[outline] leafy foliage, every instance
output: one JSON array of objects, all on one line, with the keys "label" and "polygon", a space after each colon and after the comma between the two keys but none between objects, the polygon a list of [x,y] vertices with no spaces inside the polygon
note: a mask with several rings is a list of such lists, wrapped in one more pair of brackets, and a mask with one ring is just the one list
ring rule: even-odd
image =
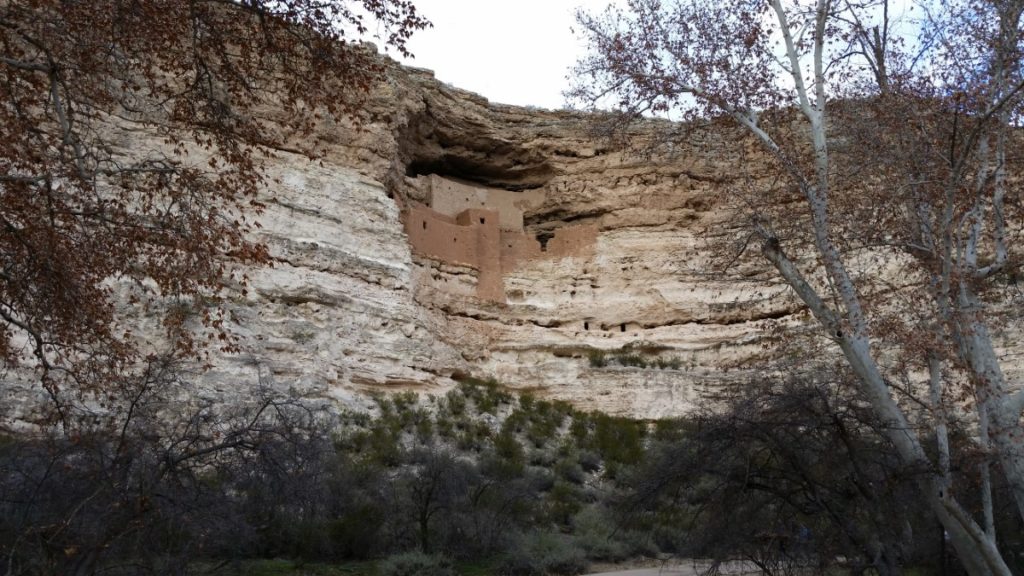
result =
[{"label": "leafy foliage", "polygon": [[[175,350],[195,354],[198,341],[183,326],[193,313],[209,329],[208,337],[231,349],[222,314],[208,307],[226,286],[245,282],[226,262],[260,263],[267,260],[266,247],[247,239],[262,207],[255,196],[266,180],[264,165],[272,148],[309,135],[321,118],[354,115],[363,94],[383,76],[383,65],[371,50],[349,40],[368,31],[371,21],[379,22],[385,44],[405,54],[409,34],[428,25],[408,0],[293,0],[221,2],[198,0],[101,0],[94,2],[27,0],[0,4],[0,299],[0,354],[6,364],[27,363],[40,369],[43,386],[58,400],[62,386],[89,393],[107,388],[139,360],[130,325],[119,321],[114,295],[127,289],[130,304],[161,313]],[[135,130],[152,135],[152,146],[124,145]],[[267,119],[265,107],[277,108],[283,113]]]},{"label": "leafy foliage", "polygon": [[[1009,557],[999,550],[992,493],[997,480],[1010,486],[1019,519],[1024,520],[1024,446],[1021,442],[1024,392],[1017,392],[1004,370],[997,334],[1010,318],[1017,321],[1018,295],[1006,290],[999,276],[1017,277],[1020,263],[1019,203],[1010,200],[1021,170],[1020,116],[1024,108],[1024,2],[976,0],[916,3],[924,16],[912,25],[897,20],[888,0],[849,1],[627,0],[598,14],[578,13],[581,34],[593,50],[580,61],[569,97],[591,108],[616,107],[610,127],[617,132],[643,114],[664,114],[699,121],[666,129],[668,139],[684,139],[699,124],[734,125],[742,136],[735,153],[769,160],[766,174],[746,174],[733,189],[730,218],[717,220],[708,231],[709,244],[723,268],[769,263],[821,329],[803,334],[777,329],[771,336],[800,362],[841,354],[888,439],[926,498],[920,502],[943,526],[965,569],[973,575],[1010,574]],[[977,512],[969,507],[975,493],[957,487],[952,468],[951,415],[966,407],[973,411],[976,445],[959,447],[992,455],[977,463],[982,504]]]}]

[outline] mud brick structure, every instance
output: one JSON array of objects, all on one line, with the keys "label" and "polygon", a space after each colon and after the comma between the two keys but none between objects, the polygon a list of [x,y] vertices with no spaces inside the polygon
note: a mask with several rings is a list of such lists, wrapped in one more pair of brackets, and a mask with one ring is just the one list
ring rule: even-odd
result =
[{"label": "mud brick structure", "polygon": [[521,192],[475,186],[454,181],[430,174],[420,185],[427,187],[430,206],[415,205],[408,208],[405,215],[405,229],[414,252],[422,256],[447,263],[471,267],[478,271],[477,298],[505,304],[504,275],[532,261],[572,257],[588,257],[592,255],[598,231],[595,225],[577,225],[564,227],[542,237],[523,231],[523,211],[540,202],[544,197],[533,191]]}]

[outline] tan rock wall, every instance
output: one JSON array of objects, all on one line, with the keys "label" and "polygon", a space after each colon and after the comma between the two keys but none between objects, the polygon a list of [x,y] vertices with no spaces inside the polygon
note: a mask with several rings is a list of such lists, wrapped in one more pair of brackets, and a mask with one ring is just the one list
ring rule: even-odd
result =
[{"label": "tan rock wall", "polygon": [[[689,131],[676,156],[633,157],[592,136],[593,117],[568,111],[552,112],[500,106],[436,81],[428,73],[397,68],[370,101],[359,130],[342,122],[324,123],[314,135],[296,134],[268,157],[270,166],[257,239],[268,246],[274,266],[238,271],[251,279],[248,290],[226,297],[228,327],[237,337],[239,353],[211,354],[209,370],[195,369],[205,394],[231,396],[246,386],[272,386],[332,405],[369,405],[366,393],[411,389],[444,393],[457,373],[496,378],[504,384],[571,401],[579,407],[644,417],[679,415],[694,406],[700,385],[741,376],[725,369],[766,353],[759,318],[787,320],[799,307],[771,276],[754,271],[745,283],[714,281],[700,261],[697,228],[722,216],[724,200],[741,160],[729,151],[734,137],[714,125]],[[590,366],[587,354],[596,349],[612,352],[639,347],[684,363],[679,371]],[[164,142],[151,126],[130,125],[123,132],[124,152]],[[134,317],[140,336],[158,345],[161,329],[154,318]],[[414,177],[424,167],[459,170],[461,182],[440,176]],[[1024,366],[1017,332],[1010,332],[1005,356]],[[19,394],[16,378],[8,376],[0,393],[5,402]],[[524,224],[553,232],[544,249]],[[268,124],[287,125],[284,110],[264,110]],[[315,141],[319,161],[285,151],[310,147]],[[757,161],[744,164],[744,178],[757,178]]]},{"label": "tan rock wall", "polygon": [[599,229],[594,225],[575,225],[561,228],[556,230],[553,237],[548,241],[543,257],[552,258],[577,257],[588,257],[593,255]]}]

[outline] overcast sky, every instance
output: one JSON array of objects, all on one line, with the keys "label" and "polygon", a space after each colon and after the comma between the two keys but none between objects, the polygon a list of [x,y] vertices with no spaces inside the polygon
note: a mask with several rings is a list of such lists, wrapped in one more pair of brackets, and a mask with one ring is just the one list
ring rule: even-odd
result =
[{"label": "overcast sky", "polygon": [[582,45],[570,31],[575,9],[582,6],[592,12],[601,10],[613,0],[415,0],[416,9],[433,22],[435,28],[416,32],[409,45],[416,58],[403,63],[433,70],[439,80],[480,94],[493,102],[559,109],[565,103],[560,93],[567,87],[566,77],[569,68],[583,52]]},{"label": "overcast sky", "polygon": [[[583,44],[572,32],[575,11],[580,7],[591,13],[601,11],[614,0],[415,0],[416,9],[433,22],[435,27],[415,33],[408,45],[416,58],[401,60],[406,64],[433,70],[439,80],[480,94],[493,102],[556,109],[565,105],[561,92],[566,89],[568,69],[584,54]],[[896,21],[906,21],[911,0],[892,0],[890,13]]]}]

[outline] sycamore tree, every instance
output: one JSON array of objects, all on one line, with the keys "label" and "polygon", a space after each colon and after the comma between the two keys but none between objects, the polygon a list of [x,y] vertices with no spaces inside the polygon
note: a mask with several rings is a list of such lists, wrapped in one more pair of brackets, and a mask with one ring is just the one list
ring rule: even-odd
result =
[{"label": "sycamore tree", "polygon": [[384,77],[384,65],[372,48],[358,41],[369,36],[406,55],[406,39],[429,24],[408,0],[0,0],[0,355],[4,365],[32,368],[59,408],[75,393],[101,392],[147,361],[124,322],[118,321],[115,284],[133,286],[131,304],[162,315],[176,355],[195,355],[197,339],[183,328],[182,306],[162,306],[170,300],[191,304],[213,338],[230,341],[215,308],[206,307],[227,284],[238,285],[226,262],[259,263],[267,259],[266,248],[248,237],[261,208],[256,191],[266,183],[264,164],[284,138],[302,139],[325,117],[353,117],[367,91]]},{"label": "sycamore tree", "polygon": [[[570,99],[594,107],[613,105],[628,117],[667,112],[693,119],[725,117],[741,127],[771,161],[771,177],[753,178],[743,190],[734,190],[739,233],[731,244],[769,264],[803,302],[820,329],[820,338],[841,354],[906,467],[921,471],[916,481],[932,513],[941,522],[967,571],[973,575],[1010,574],[992,523],[991,473],[1003,474],[1020,517],[1024,522],[1024,392],[1021,383],[1008,379],[994,337],[999,331],[1017,329],[1012,298],[1020,264],[1021,222],[1019,187],[1021,88],[1021,15],[1024,3],[1017,0],[958,0],[917,5],[915,18],[896,23],[887,0],[629,0],[598,14],[579,13],[579,27],[592,51],[576,66]],[[974,426],[982,504],[975,510],[950,479],[949,419],[963,416]]]}]

